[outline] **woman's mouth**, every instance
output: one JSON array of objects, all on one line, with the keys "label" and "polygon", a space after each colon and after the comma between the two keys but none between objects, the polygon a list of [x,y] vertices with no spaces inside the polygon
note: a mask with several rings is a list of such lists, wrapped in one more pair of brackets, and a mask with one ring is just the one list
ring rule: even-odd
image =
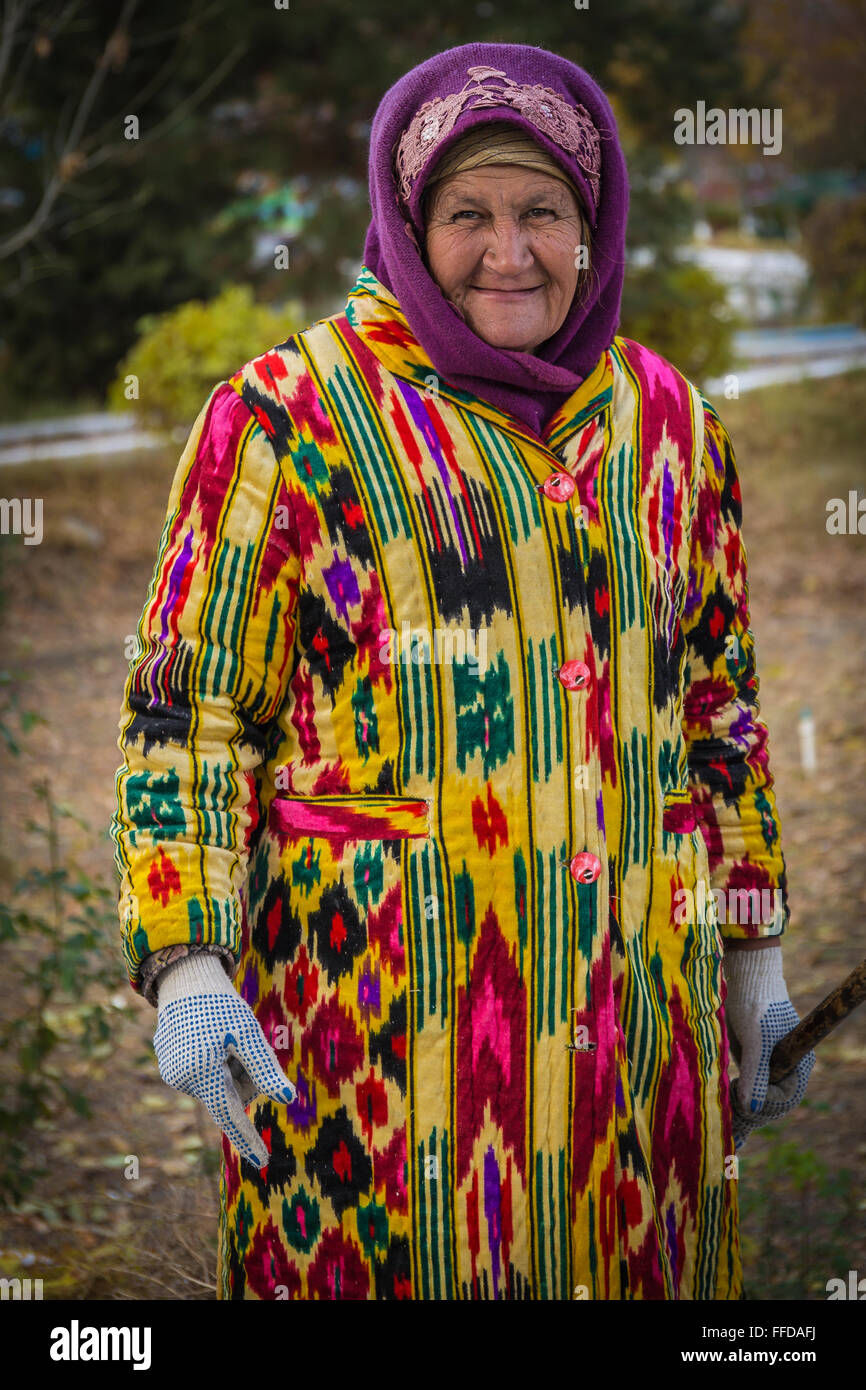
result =
[{"label": "woman's mouth", "polygon": [[490,297],[508,299],[518,299],[522,297],[527,297],[539,291],[543,286],[536,286],[519,289],[507,289],[489,288],[474,286],[469,286],[472,290]]}]

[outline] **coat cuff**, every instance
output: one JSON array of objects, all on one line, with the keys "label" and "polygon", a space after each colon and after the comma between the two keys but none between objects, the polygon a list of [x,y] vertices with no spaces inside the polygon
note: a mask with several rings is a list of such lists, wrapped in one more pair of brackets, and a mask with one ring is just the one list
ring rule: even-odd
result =
[{"label": "coat cuff", "polygon": [[238,964],[233,954],[228,948],[215,944],[204,945],[179,944],[159,949],[145,957],[140,964],[139,975],[139,982],[141,994],[154,1008],[158,1007],[157,985],[159,977],[166,968],[183,958],[203,954],[215,955],[219,957],[229,980],[234,978]]}]

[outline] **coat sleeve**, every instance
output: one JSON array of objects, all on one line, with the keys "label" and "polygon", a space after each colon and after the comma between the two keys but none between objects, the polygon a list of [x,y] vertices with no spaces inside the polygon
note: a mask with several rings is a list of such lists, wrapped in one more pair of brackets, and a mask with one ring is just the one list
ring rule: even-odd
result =
[{"label": "coat sleeve", "polygon": [[216,386],[196,421],[175,473],[154,572],[138,628],[137,648],[126,684],[118,745],[124,758],[116,777],[116,807],[111,826],[121,887],[119,903],[124,956],[132,985],[139,992],[141,960],[161,948],[181,944],[216,945],[240,954],[242,914],[239,892],[245,878],[250,842],[260,817],[260,781],[289,679],[297,610],[298,557],[281,470],[267,435],[231,383]]},{"label": "coat sleeve", "polygon": [[741,534],[741,499],[734,452],[728,433],[713,407],[704,400],[704,436],[692,521],[688,587],[682,624],[686,645],[683,710],[683,729],[689,766],[689,784],[708,855],[711,885],[719,912],[719,928],[724,938],[733,939],[780,935],[788,925],[788,909],[785,863],[781,848],[779,823],[768,759],[767,729],[760,716],[754,642],[749,623],[746,559]]}]

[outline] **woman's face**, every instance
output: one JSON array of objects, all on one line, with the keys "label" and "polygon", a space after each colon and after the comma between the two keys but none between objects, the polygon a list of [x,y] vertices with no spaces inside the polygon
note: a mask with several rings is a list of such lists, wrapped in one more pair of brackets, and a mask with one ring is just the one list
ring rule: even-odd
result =
[{"label": "woman's face", "polygon": [[471,330],[494,347],[531,352],[560,329],[571,305],[579,275],[577,250],[583,239],[584,227],[577,199],[567,184],[544,173],[513,165],[494,165],[452,175],[434,187],[426,231],[426,248],[429,270],[447,298],[457,306]]}]

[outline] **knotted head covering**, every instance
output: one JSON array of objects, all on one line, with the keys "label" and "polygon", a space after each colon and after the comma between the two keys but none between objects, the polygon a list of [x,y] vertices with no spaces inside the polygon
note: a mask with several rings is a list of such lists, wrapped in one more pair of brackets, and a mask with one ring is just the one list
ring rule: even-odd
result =
[{"label": "knotted head covering", "polygon": [[[577,65],[543,49],[513,44],[469,44],[448,50],[410,70],[383,96],[371,129],[369,169],[372,216],[364,247],[364,264],[394,294],[416,338],[443,379],[515,415],[537,433],[591,371],[616,334],[622,289],[628,194],[627,173],[611,107],[598,85]],[[577,294],[560,329],[532,353],[493,347],[477,335],[445,296],[424,264],[422,199],[427,181],[448,169],[448,153],[468,131],[494,124],[497,138],[505,122],[554,161],[577,192],[591,227],[592,286],[590,292]]]}]

